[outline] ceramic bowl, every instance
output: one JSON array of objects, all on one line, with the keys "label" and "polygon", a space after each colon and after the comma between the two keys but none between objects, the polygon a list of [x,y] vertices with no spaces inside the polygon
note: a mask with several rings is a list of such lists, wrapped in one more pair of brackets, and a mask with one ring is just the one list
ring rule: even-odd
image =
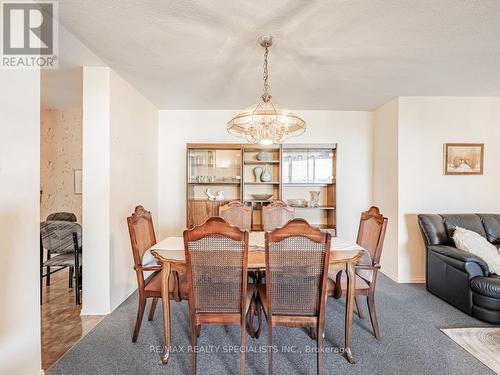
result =
[{"label": "ceramic bowl", "polygon": [[273,195],[274,194],[252,194],[251,196],[256,200],[266,200],[270,199]]}]

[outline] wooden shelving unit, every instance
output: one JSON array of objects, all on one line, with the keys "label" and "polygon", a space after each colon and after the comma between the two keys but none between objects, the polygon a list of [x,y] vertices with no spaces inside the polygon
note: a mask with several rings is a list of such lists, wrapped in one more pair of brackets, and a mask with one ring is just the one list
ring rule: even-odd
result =
[{"label": "wooden shelving unit", "polygon": [[[252,230],[262,230],[261,219],[262,207],[276,200],[301,199],[310,200],[309,191],[320,191],[320,203],[318,207],[296,207],[296,217],[301,217],[323,228],[330,229],[334,234],[336,227],[336,144],[292,144],[265,146],[242,144],[187,144],[186,176],[187,206],[186,218],[188,227],[200,224],[211,216],[217,216],[219,207],[232,200],[240,200],[253,207],[253,215]],[[271,181],[256,180],[255,168],[267,169],[271,174]],[[224,199],[219,201],[209,200],[206,194],[207,187],[214,196],[219,191],[224,191]],[[268,200],[255,199],[252,194],[272,194]],[[269,160],[265,160],[266,155]]]}]

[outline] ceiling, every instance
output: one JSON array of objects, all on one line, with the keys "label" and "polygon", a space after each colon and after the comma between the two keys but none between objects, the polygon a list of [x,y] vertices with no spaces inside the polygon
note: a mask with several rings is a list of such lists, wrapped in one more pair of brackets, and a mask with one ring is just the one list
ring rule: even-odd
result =
[{"label": "ceiling", "polygon": [[220,0],[216,1],[142,0],[61,0],[59,6],[61,23],[107,64],[121,75],[161,109],[240,109],[257,102],[262,89],[262,49],[255,40],[262,34],[272,34],[276,40],[270,52],[270,85],[274,100],[292,109],[347,110],[371,110],[397,96],[500,96],[500,0],[348,0],[300,1],[282,0],[266,1]]}]

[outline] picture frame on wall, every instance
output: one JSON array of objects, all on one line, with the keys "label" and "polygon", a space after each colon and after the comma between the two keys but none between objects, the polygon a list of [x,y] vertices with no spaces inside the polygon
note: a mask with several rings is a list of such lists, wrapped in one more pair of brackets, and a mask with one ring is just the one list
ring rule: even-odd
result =
[{"label": "picture frame on wall", "polygon": [[80,169],[75,169],[74,172],[74,194],[78,195],[82,194],[82,170]]},{"label": "picture frame on wall", "polygon": [[444,146],[444,175],[483,175],[484,161],[484,144],[474,143],[446,143]]}]

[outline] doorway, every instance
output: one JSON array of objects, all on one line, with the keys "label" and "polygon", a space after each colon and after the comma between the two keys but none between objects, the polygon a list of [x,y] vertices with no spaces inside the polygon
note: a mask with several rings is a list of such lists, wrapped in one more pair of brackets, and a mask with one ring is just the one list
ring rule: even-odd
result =
[{"label": "doorway", "polygon": [[[42,367],[45,371],[101,320],[103,316],[81,316],[83,302],[79,286],[82,280],[79,274],[81,259],[75,252],[71,253],[73,243],[66,241],[70,250],[57,251],[51,250],[51,241],[46,241],[44,229],[48,223],[60,233],[59,228],[70,228],[71,233],[76,233],[81,246],[82,200],[82,151],[83,147],[82,132],[83,128],[82,105],[82,68],[43,71],[41,75],[40,154],[40,202],[41,246],[40,250],[41,264],[40,270],[41,284],[40,297]],[[56,238],[52,241],[59,241],[58,234],[54,234]],[[62,256],[68,259],[57,258]],[[45,266],[54,264],[58,266]]]}]

